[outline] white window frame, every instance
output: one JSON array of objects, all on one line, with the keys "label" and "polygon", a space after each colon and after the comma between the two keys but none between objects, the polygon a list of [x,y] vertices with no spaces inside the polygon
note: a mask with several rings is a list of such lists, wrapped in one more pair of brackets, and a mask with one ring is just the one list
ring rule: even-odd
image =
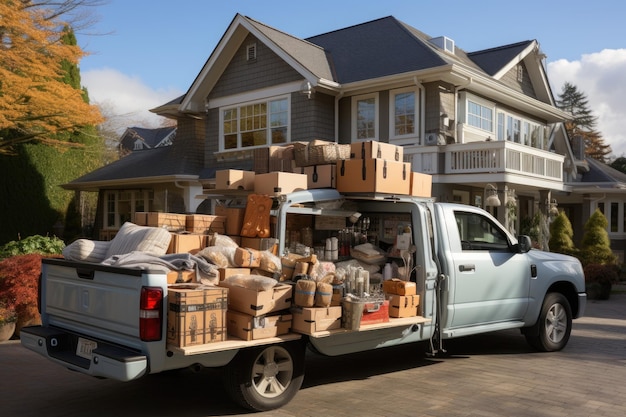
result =
[{"label": "white window frame", "polygon": [[[404,139],[415,138],[419,137],[420,123],[419,116],[420,112],[419,105],[419,90],[413,87],[390,90],[389,95],[389,136],[390,140],[397,139],[395,140]],[[411,133],[399,135],[396,134],[396,128],[395,99],[398,94],[413,93],[414,97],[414,102],[413,106],[414,110],[414,131]]]},{"label": "white window frame", "polygon": [[[484,140],[488,138],[495,138],[497,133],[498,120],[497,119],[497,108],[495,103],[465,92],[461,94],[459,102],[459,112],[460,110],[459,118],[462,118],[464,129],[464,133],[467,134],[475,140]],[[486,130],[469,124],[469,103],[470,101],[491,110],[492,114],[491,126],[491,130]]]},{"label": "white window frame", "polygon": [[[143,200],[144,206],[142,211],[150,211],[151,207],[153,203],[154,195],[152,190],[143,190],[131,189],[129,190],[109,190],[105,191],[103,207],[103,230],[116,230],[120,228],[125,221],[134,221],[138,200]],[[130,219],[122,220],[120,216],[119,207],[121,195],[125,193],[130,193]],[[109,202],[113,201],[113,214],[109,209]],[[109,215],[113,215],[114,220],[112,224],[109,223]]]},{"label": "white window frame", "polygon": [[[607,220],[607,232],[610,238],[617,239],[626,237],[626,220],[624,216],[626,215],[626,200],[622,199],[608,199],[593,204],[591,208],[591,214],[602,205],[604,209],[602,211]],[[618,210],[616,218],[617,222],[617,231],[612,231],[612,216],[613,204],[617,204],[617,210]]]},{"label": "white window frame", "polygon": [[[278,143],[281,145],[291,142],[291,95],[280,95],[252,101],[238,103],[236,104],[225,106],[219,108],[219,152],[229,152],[254,149],[275,145],[271,141],[272,128],[276,127],[271,125],[271,111],[270,113],[271,102],[286,100],[287,113],[286,138],[285,142]],[[240,123],[241,119],[241,108],[254,105],[264,103],[266,106],[266,123],[265,125],[267,142],[262,145],[249,146],[243,147],[242,143]],[[236,131],[237,139],[237,146],[234,148],[225,149],[224,112],[236,109],[236,121],[237,127]]]},{"label": "white window frame", "polygon": [[[353,141],[367,141],[372,140],[379,141],[379,95],[377,91],[376,93],[372,93],[363,95],[355,96],[352,97],[352,113],[351,132]],[[359,138],[357,134],[357,106],[359,101],[369,100],[370,99],[374,99],[374,136],[372,137]]]}]

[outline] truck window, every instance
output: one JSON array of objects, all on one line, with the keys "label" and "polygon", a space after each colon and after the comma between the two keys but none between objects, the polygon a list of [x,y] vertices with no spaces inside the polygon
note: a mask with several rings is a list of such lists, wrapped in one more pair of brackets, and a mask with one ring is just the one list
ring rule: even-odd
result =
[{"label": "truck window", "polygon": [[462,250],[508,250],[508,241],[506,236],[500,228],[488,218],[479,214],[467,212],[455,211],[455,217],[461,241]]}]

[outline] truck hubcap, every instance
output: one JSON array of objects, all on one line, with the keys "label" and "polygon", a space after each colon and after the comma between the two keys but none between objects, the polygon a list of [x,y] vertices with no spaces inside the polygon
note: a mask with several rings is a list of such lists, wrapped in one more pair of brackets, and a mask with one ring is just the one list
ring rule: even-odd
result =
[{"label": "truck hubcap", "polygon": [[564,338],[567,325],[567,315],[564,308],[561,304],[553,304],[550,308],[546,317],[546,334],[550,341],[554,343],[558,343]]},{"label": "truck hubcap", "polygon": [[269,398],[277,397],[286,391],[292,379],[294,366],[292,358],[287,350],[278,346],[273,347],[269,347],[262,352],[257,358],[253,366],[252,379],[253,386],[258,393],[264,397]]}]

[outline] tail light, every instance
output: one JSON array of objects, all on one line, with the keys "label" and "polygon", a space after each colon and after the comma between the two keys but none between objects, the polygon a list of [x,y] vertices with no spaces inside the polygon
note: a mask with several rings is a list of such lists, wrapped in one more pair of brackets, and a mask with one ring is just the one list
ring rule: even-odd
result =
[{"label": "tail light", "polygon": [[159,287],[142,287],[141,291],[140,306],[140,324],[139,328],[141,341],[157,341],[162,339],[162,319],[163,315],[162,311],[163,301],[163,289]]}]

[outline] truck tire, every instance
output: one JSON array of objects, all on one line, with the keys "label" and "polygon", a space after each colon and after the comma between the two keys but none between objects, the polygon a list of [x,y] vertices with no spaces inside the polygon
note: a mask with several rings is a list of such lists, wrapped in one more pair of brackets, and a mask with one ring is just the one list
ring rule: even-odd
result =
[{"label": "truck tire", "polygon": [[279,408],[286,404],[294,397],[301,387],[304,377],[305,344],[300,341],[288,343],[266,345],[241,351],[225,368],[224,382],[226,390],[233,400],[244,408],[255,411],[266,411]]},{"label": "truck tire", "polygon": [[537,350],[547,352],[558,351],[564,348],[568,342],[570,336],[572,325],[572,316],[571,307],[566,297],[559,293],[548,293],[544,300],[539,317],[535,325],[529,328],[524,329],[524,334],[528,343]]}]

